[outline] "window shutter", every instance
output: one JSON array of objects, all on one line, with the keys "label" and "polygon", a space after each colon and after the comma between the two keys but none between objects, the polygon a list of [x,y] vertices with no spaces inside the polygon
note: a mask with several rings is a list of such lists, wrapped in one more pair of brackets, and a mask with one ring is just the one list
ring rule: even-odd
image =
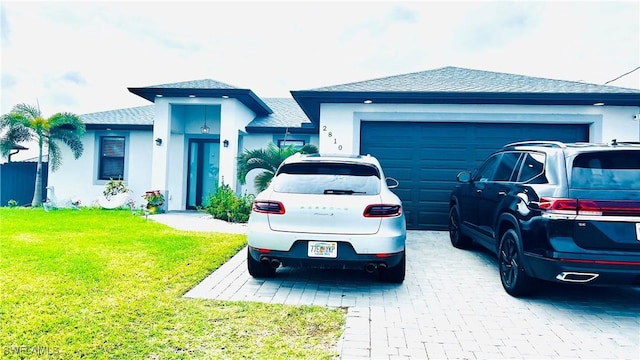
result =
[{"label": "window shutter", "polygon": [[100,173],[99,178],[103,180],[114,179],[124,179],[124,169],[125,147],[125,137],[111,137],[102,137],[101,142]]},{"label": "window shutter", "polygon": [[118,137],[104,137],[102,143],[103,157],[124,157],[125,145],[124,138]]}]

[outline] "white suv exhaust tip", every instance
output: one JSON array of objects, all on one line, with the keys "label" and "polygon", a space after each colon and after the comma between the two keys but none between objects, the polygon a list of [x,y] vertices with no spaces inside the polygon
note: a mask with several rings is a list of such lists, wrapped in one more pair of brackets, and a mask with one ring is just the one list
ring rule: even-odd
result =
[{"label": "white suv exhaust tip", "polygon": [[273,269],[277,269],[281,265],[281,261],[277,259],[273,259],[266,257],[261,257],[260,262],[266,266],[269,266],[273,268]]},{"label": "white suv exhaust tip", "polygon": [[600,274],[595,273],[571,272],[562,272],[556,276],[556,279],[565,282],[582,283],[586,283],[591,281],[597,278]]}]

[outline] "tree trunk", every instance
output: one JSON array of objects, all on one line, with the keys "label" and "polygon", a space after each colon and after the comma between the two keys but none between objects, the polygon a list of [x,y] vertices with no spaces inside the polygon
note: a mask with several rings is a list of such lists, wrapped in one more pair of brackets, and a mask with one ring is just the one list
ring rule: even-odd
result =
[{"label": "tree trunk", "polygon": [[39,149],[37,166],[36,173],[34,194],[31,205],[33,207],[42,206],[42,196],[43,198],[42,189],[42,160],[43,144],[42,137],[40,137],[39,142]]}]

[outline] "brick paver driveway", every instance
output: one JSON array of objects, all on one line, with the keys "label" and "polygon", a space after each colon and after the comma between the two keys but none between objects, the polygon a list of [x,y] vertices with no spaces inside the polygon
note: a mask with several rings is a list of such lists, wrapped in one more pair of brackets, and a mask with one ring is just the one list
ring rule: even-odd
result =
[{"label": "brick paver driveway", "polygon": [[345,331],[337,349],[342,359],[409,359],[509,359],[516,358],[537,359],[544,358],[567,359],[640,359],[640,288],[599,288],[549,284],[542,286],[535,298],[517,299],[506,294],[500,285],[495,258],[481,249],[462,251],[450,246],[446,232],[409,231],[407,242],[407,273],[405,282],[400,285],[378,283],[374,276],[361,272],[321,271],[279,269],[274,279],[257,280],[250,277],[246,270],[246,249],[184,296],[213,299],[253,301],[298,305],[309,304],[348,308]]}]

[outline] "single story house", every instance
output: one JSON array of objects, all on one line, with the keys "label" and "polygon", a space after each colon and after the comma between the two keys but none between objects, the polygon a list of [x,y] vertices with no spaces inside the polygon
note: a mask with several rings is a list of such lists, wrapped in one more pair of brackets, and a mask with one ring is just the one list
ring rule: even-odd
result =
[{"label": "single story house", "polygon": [[398,180],[400,185],[395,191],[403,201],[409,229],[445,229],[447,224],[448,196],[458,171],[475,169],[484,157],[508,142],[526,140],[590,141],[640,141],[640,90],[453,67],[444,68],[308,90],[291,91],[292,98],[260,98],[253,91],[210,80],[201,80],[127,89],[132,93],[149,101],[151,105],[80,115],[88,128],[84,138],[85,154],[77,161],[68,153],[63,154],[66,163],[57,171],[49,174],[49,185],[54,185],[58,197],[78,197],[84,205],[96,202],[109,178],[122,177],[133,191],[132,199],[141,204],[144,191],[157,189],[164,192],[168,200],[165,206],[168,211],[198,208],[217,184],[228,184],[238,193],[255,191],[250,180],[242,187],[237,179],[237,156],[247,149],[264,148],[270,141],[276,144],[317,145],[321,153],[372,154],[380,160],[387,175]]}]

